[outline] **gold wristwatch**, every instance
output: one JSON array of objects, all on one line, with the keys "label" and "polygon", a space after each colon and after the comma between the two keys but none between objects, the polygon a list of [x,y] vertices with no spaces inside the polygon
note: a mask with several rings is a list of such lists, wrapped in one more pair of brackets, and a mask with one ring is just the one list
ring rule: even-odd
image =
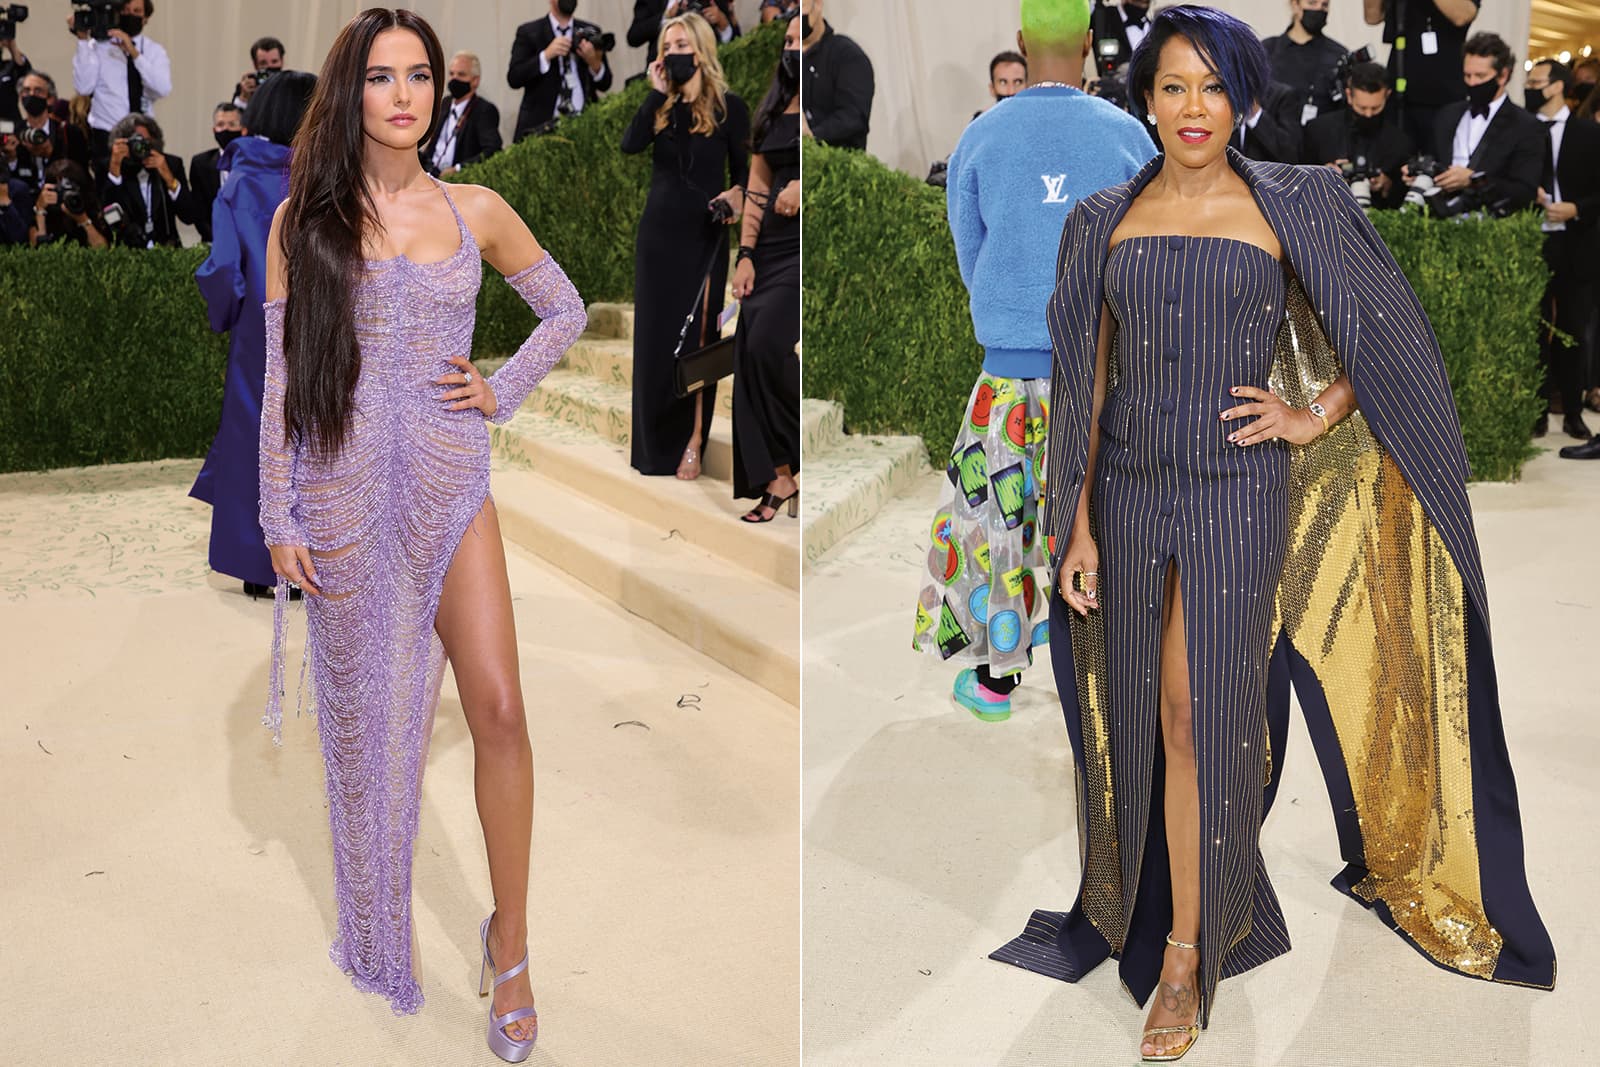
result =
[{"label": "gold wristwatch", "polygon": [[1326,409],[1318,401],[1312,401],[1308,406],[1308,410],[1322,421],[1324,435],[1329,431],[1329,424]]}]

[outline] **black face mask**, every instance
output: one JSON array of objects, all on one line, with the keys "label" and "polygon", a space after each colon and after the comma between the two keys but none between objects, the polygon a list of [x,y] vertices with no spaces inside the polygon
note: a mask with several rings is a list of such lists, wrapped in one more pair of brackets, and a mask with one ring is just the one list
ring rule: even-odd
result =
[{"label": "black face mask", "polygon": [[1525,88],[1525,109],[1531,112],[1538,112],[1548,102],[1543,88],[1537,89]]},{"label": "black face mask", "polygon": [[119,19],[119,28],[130,37],[138,36],[142,30],[144,20],[141,16],[131,15],[122,15]]},{"label": "black face mask", "polygon": [[800,71],[801,50],[797,49],[786,49],[781,54],[780,69],[784,78],[791,83],[798,79]]},{"label": "black face mask", "polygon": [[697,69],[697,61],[694,55],[686,53],[679,53],[664,56],[663,60],[665,72],[670,82],[680,86],[685,84],[692,79]]},{"label": "black face mask", "polygon": [[222,130],[220,131],[214,131],[214,138],[219,148],[224,150],[234,141],[242,136],[242,131],[236,130]]},{"label": "black face mask", "polygon": [[1122,6],[1127,16],[1133,19],[1143,19],[1147,17],[1148,9],[1148,3],[1138,3],[1124,2]]},{"label": "black face mask", "polygon": [[1362,115],[1351,111],[1351,125],[1354,133],[1364,138],[1370,138],[1378,133],[1382,124],[1382,112],[1371,115]]},{"label": "black face mask", "polygon": [[449,94],[452,99],[459,100],[467,95],[472,90],[469,82],[459,79],[451,79],[447,84],[447,89]]},{"label": "black face mask", "polygon": [[1306,32],[1316,36],[1322,33],[1326,25],[1328,17],[1328,12],[1324,10],[1318,11],[1302,11],[1300,17],[1301,25]]},{"label": "black face mask", "polygon": [[1500,88],[1498,79],[1491,79],[1486,81],[1467,87],[1466,97],[1470,110],[1481,113],[1485,111],[1498,93]]},{"label": "black face mask", "polygon": [[35,96],[21,96],[20,100],[21,106],[28,116],[36,118],[44,114],[49,106],[46,98]]},{"label": "black face mask", "polygon": [[571,18],[575,11],[577,4],[577,0],[558,0],[557,5],[557,10],[562,18]]},{"label": "black face mask", "polygon": [[812,33],[812,23],[807,15],[802,14],[800,17],[801,21],[801,34],[802,40],[809,40]]}]

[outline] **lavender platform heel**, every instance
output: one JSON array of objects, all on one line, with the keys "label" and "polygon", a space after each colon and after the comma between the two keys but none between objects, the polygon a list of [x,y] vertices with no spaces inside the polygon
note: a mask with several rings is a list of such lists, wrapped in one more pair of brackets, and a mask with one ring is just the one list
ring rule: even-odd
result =
[{"label": "lavender platform heel", "polygon": [[[505,1062],[520,1063],[528,1058],[537,1039],[537,1011],[532,1007],[515,1009],[502,1016],[495,1015],[491,998],[487,1036],[488,1047]],[[480,973],[479,994],[486,997],[498,986],[527,970],[529,959],[526,949],[520,963],[503,973],[496,975],[487,942],[487,934],[492,914],[485,919],[480,929],[480,938],[483,948],[483,960]],[[509,1036],[503,1028],[526,1018],[534,1019],[534,1034],[525,1040],[518,1040]]]}]

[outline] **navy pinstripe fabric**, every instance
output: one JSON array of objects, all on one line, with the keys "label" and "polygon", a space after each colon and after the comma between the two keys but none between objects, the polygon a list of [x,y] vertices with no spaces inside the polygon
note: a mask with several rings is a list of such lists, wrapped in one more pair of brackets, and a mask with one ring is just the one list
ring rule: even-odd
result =
[{"label": "navy pinstripe fabric", "polygon": [[[1162,827],[1156,690],[1161,578],[1168,558],[1176,560],[1183,584],[1201,797],[1204,1020],[1216,982],[1288,951],[1288,937],[1255,842],[1273,794],[1260,744],[1270,728],[1274,771],[1281,766],[1290,676],[1304,706],[1322,703],[1320,683],[1301,658],[1270,630],[1284,550],[1284,454],[1276,443],[1237,449],[1215,418],[1234,383],[1265,384],[1284,293],[1280,266],[1257,247],[1215,238],[1131,238],[1107,254],[1111,233],[1164,161],[1158,156],[1131,181],[1080,201],[1064,228],[1048,319],[1054,348],[1045,532],[1052,537],[1052,574],[1058,571],[1084,478],[1101,307],[1109,301],[1119,321],[1090,508],[1099,537],[1116,819],[1124,929],[1096,929],[1080,899],[1069,912],[1037,911],[1023,934],[994,953],[994,958],[1072,982],[1114,954],[1125,985],[1142,1003],[1156,983],[1171,899]],[[1466,598],[1473,799],[1484,908],[1505,942],[1493,979],[1546,987],[1554,984],[1554,952],[1527,888],[1515,786],[1501,730],[1482,570],[1466,492],[1466,455],[1442,357],[1423,310],[1387,249],[1344,185],[1327,169],[1249,161],[1229,148],[1228,161],[1247,182],[1355,389],[1358,406],[1451,554]],[[1052,598],[1052,659],[1075,759],[1084,849],[1095,848],[1094,814],[1104,799],[1085,796],[1086,730],[1102,727],[1082,720],[1068,608]],[[1360,830],[1349,812],[1335,811],[1346,856],[1360,858]],[[1313,738],[1337,760],[1338,749],[1312,720]],[[1333,881],[1344,891],[1360,872],[1358,861]],[[1325,765],[1332,796],[1343,768]]]}]

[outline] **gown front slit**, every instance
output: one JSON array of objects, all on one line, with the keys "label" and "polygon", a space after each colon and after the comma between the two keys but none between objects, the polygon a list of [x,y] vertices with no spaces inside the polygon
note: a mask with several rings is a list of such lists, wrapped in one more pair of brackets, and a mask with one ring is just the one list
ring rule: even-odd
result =
[{"label": "gown front slit", "polygon": [[[415,1013],[424,1001],[412,964],[411,875],[423,772],[446,658],[434,626],[444,580],[456,551],[489,497],[489,419],[477,408],[451,410],[436,398],[446,389],[434,380],[457,369],[447,358],[471,353],[481,269],[480,248],[448,192],[461,243],[448,260],[418,264],[403,256],[368,262],[354,292],[354,318],[361,363],[342,449],[333,458],[302,445],[290,447],[268,420],[281,418],[284,387],[283,338],[286,302],[267,302],[268,371],[263,426],[263,525],[271,542],[308,545],[322,596],[306,596],[307,658],[326,774],[338,915],[330,956],[360,989],[385,995],[396,1013]],[[541,326],[515,358],[525,378],[541,378],[582,328],[582,305],[549,256],[507,280],[534,304],[532,285],[546,301]],[[272,672],[266,724],[280,731],[287,584],[278,582]],[[521,398],[502,385],[494,422],[508,419]]]}]

